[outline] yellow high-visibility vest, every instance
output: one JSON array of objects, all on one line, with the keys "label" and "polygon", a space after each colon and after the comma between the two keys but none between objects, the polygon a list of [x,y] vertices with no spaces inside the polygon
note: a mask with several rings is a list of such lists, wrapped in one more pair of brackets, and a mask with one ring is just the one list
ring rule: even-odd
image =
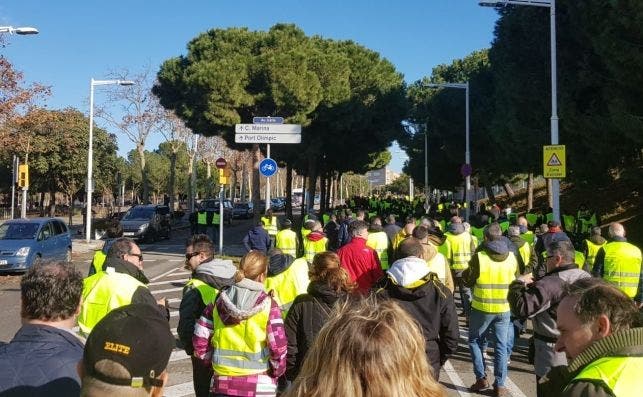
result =
[{"label": "yellow high-visibility vest", "polygon": [[508,312],[510,309],[507,297],[510,283],[514,280],[518,267],[517,261],[513,253],[510,252],[505,260],[501,262],[492,261],[490,257],[483,251],[477,253],[480,267],[480,274],[473,289],[472,300],[472,307],[482,312],[494,314]]},{"label": "yellow high-visibility vest", "polygon": [[262,310],[253,316],[234,325],[225,325],[221,319],[216,308],[213,312],[213,335],[210,342],[213,347],[212,364],[215,375],[224,376],[243,376],[264,373],[270,368],[269,359],[270,358],[267,345],[267,326],[269,318],[271,299],[267,297],[262,304]]},{"label": "yellow high-visibility vest", "polygon": [[204,211],[199,211],[197,215],[197,224],[202,225],[207,225],[207,213]]},{"label": "yellow high-visibility vest", "polygon": [[519,235],[525,241],[532,246],[534,245],[535,239],[535,235],[532,231],[528,231]]},{"label": "yellow high-visibility vest", "polygon": [[641,266],[642,258],[640,249],[628,242],[623,242],[616,241],[606,243],[603,247],[605,254],[603,273],[603,279],[614,284],[631,298],[635,297],[637,293],[641,270]]},{"label": "yellow high-visibility vest", "polygon": [[197,290],[199,293],[203,302],[206,306],[214,301],[218,293],[217,289],[202,281],[198,279],[192,278],[186,284],[184,288],[184,295],[188,290],[193,288]]},{"label": "yellow high-visibility vest", "polygon": [[309,278],[308,274],[309,270],[308,262],[302,257],[295,260],[290,267],[278,275],[266,278],[265,287],[266,292],[274,290],[274,298],[280,307],[282,315],[285,318],[289,309],[297,296],[306,293],[309,283]]},{"label": "yellow high-visibility vest", "polygon": [[446,273],[448,266],[447,260],[445,256],[438,252],[430,261],[426,261],[430,271],[436,273],[441,282],[446,285],[447,274]]},{"label": "yellow high-visibility vest", "polygon": [[130,304],[134,293],[140,287],[148,288],[142,283],[130,275],[116,272],[113,267],[107,267],[105,271],[100,272],[84,279],[83,283],[83,287],[81,311],[78,320],[79,327],[82,334],[88,335],[96,324],[106,315],[111,311],[117,308]]},{"label": "yellow high-visibility vest", "polygon": [[101,250],[97,250],[99,251],[96,251],[93,257],[92,264],[95,270],[95,273],[98,273],[102,271],[102,268],[104,263],[106,259],[106,254]]},{"label": "yellow high-visibility vest", "polygon": [[315,254],[326,251],[326,247],[328,240],[327,236],[317,241],[312,241],[306,238],[303,243],[304,247],[304,256],[306,260],[311,264],[315,255]]},{"label": "yellow high-visibility vest", "polygon": [[275,247],[281,250],[285,254],[290,255],[296,258],[297,242],[297,237],[295,232],[289,229],[283,229],[276,234],[275,243]]},{"label": "yellow high-visibility vest", "polygon": [[383,270],[387,270],[389,268],[388,253],[388,238],[385,232],[381,231],[379,232],[369,233],[367,240],[366,245],[374,249],[377,253],[380,260],[381,266]]},{"label": "yellow high-visibility vest", "polygon": [[604,357],[596,360],[588,365],[578,374],[566,388],[567,389],[576,382],[584,380],[596,381],[600,381],[611,391],[610,395],[619,396],[636,396],[640,388],[640,369],[643,364],[643,357]]},{"label": "yellow high-visibility vest", "polygon": [[277,234],[278,230],[277,221],[277,217],[273,215],[270,219],[266,216],[262,216],[261,220],[265,229],[269,235],[274,236]]},{"label": "yellow high-visibility vest", "polygon": [[451,260],[450,265],[453,270],[459,271],[467,268],[472,255],[471,246],[472,239],[470,234],[466,232],[457,235],[447,232],[445,235],[450,244],[451,252]]},{"label": "yellow high-visibility vest", "polygon": [[524,243],[518,250],[521,257],[525,266],[527,266],[531,257],[531,248],[529,244],[528,243]]},{"label": "yellow high-visibility vest", "polygon": [[590,267],[591,270],[591,268],[594,264],[596,256],[601,247],[605,246],[605,242],[602,244],[595,244],[589,240],[585,240],[585,241],[587,245],[588,249],[586,260]]}]

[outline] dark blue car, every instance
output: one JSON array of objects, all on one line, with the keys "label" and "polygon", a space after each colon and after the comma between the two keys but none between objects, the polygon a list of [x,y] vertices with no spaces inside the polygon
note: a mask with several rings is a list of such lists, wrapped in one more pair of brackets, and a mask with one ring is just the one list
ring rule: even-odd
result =
[{"label": "dark blue car", "polygon": [[56,260],[71,261],[72,243],[69,231],[64,222],[55,218],[33,218],[29,219],[19,219],[9,220],[0,225],[0,272],[24,272],[35,263],[42,261]]}]

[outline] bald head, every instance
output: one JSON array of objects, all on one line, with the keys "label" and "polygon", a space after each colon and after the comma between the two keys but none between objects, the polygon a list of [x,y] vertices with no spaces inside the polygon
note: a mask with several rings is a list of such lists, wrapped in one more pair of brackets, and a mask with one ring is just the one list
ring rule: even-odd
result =
[{"label": "bald head", "polygon": [[517,224],[518,226],[522,226],[526,227],[528,226],[528,222],[526,218],[523,216],[519,216],[517,220]]},{"label": "bald head", "polygon": [[622,224],[615,222],[614,222],[610,224],[608,231],[609,236],[612,237],[625,237],[625,230]]}]

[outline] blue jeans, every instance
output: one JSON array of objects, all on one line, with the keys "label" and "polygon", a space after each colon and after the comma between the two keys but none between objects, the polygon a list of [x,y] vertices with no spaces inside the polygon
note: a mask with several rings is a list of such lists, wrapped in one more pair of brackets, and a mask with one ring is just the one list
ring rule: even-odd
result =
[{"label": "blue jeans", "polygon": [[462,276],[462,271],[456,272],[458,273],[453,272],[454,282],[458,288],[465,317],[467,317],[471,310],[472,292],[470,288],[465,285],[464,280]]},{"label": "blue jeans", "polygon": [[469,318],[470,323],[469,330],[469,336],[468,340],[473,362],[474,372],[476,379],[486,378],[485,365],[482,353],[483,346],[487,332],[491,329],[496,340],[494,351],[494,386],[504,386],[507,375],[507,346],[509,334],[510,320],[510,312],[500,313],[485,313],[472,307]]}]

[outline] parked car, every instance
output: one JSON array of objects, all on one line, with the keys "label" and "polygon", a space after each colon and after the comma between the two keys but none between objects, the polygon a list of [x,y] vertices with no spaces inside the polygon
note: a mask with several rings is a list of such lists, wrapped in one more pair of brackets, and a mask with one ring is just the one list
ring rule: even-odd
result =
[{"label": "parked car", "polygon": [[249,219],[253,217],[254,216],[253,205],[250,201],[246,203],[235,203],[233,209],[233,218],[240,218]]},{"label": "parked car", "polygon": [[285,202],[279,198],[272,198],[271,201],[271,207],[273,210],[274,211],[283,211],[285,208]]},{"label": "parked car", "polygon": [[[223,210],[224,208],[223,220],[224,224],[230,225],[232,223],[233,213],[233,206],[232,202],[228,199],[223,199]],[[219,199],[204,199],[201,203],[201,207],[207,211],[213,211],[218,214],[220,209]]]},{"label": "parked car", "polygon": [[0,226],[0,272],[24,272],[35,263],[45,260],[54,260],[71,261],[72,243],[69,230],[63,221],[55,218],[33,218],[29,219],[20,219],[8,220]]},{"label": "parked car", "polygon": [[129,237],[146,242],[151,242],[156,241],[163,237],[169,239],[171,230],[169,207],[164,205],[136,205],[128,210],[120,221],[124,237]]}]

